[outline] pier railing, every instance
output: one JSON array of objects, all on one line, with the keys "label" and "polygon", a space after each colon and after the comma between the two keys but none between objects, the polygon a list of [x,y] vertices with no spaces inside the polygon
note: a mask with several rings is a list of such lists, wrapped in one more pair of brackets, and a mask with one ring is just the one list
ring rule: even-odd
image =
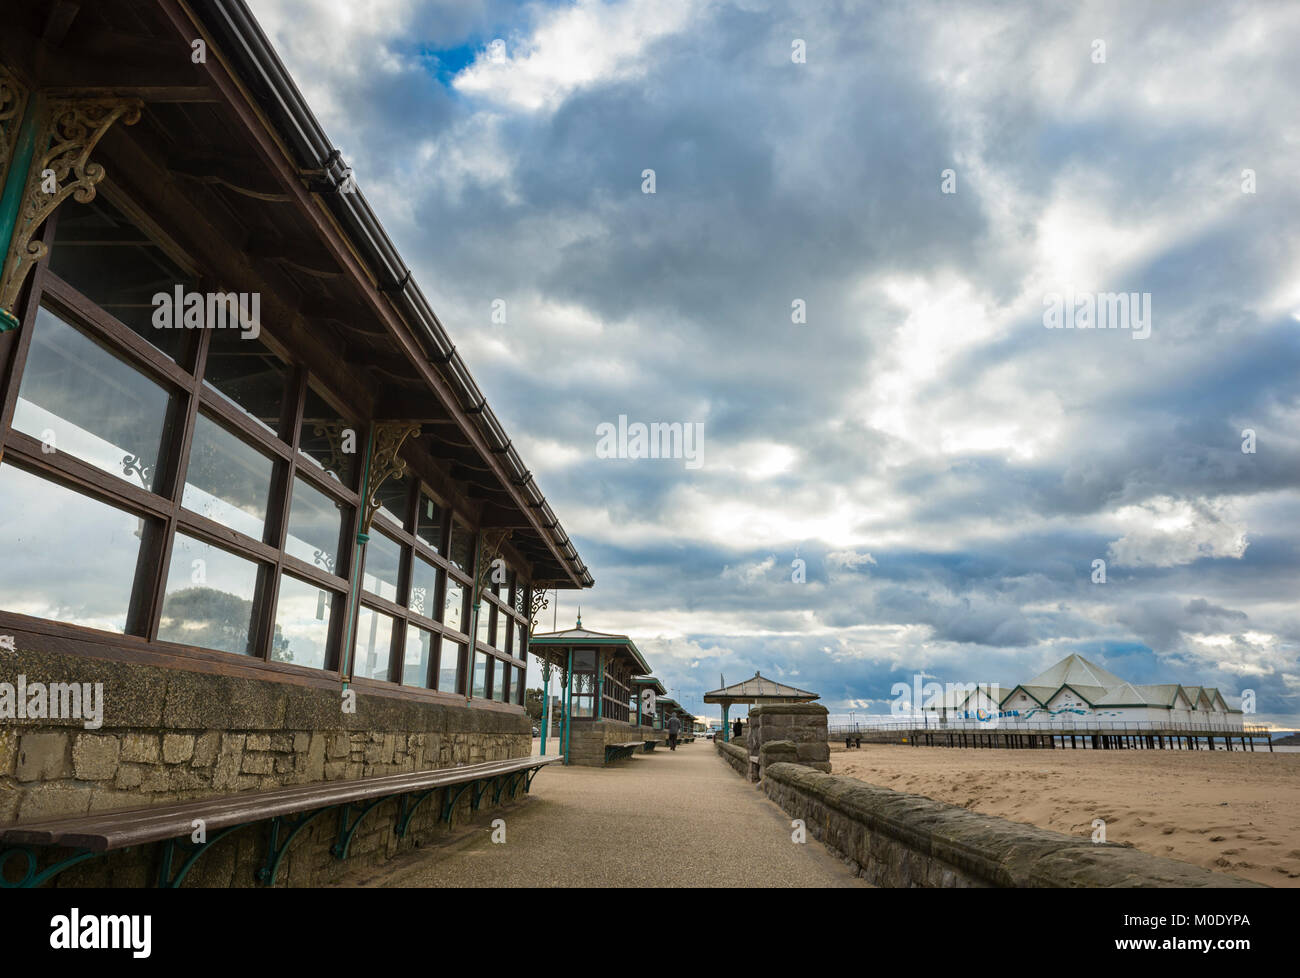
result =
[{"label": "pier railing", "polygon": [[1226,734],[1267,737],[1271,728],[1264,725],[1245,724],[1240,721],[1112,721],[1079,719],[1075,720],[1025,721],[1006,717],[988,721],[946,719],[930,716],[907,720],[893,720],[885,722],[861,721],[828,725],[828,737],[832,740],[846,736],[897,733],[901,734],[913,731],[969,731],[1061,734],[1119,734],[1163,733],[1188,736]]}]

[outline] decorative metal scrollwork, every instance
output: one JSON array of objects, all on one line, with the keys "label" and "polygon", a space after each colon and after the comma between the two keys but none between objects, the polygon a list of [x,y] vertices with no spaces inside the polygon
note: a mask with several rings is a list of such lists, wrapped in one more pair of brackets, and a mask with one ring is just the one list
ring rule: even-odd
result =
[{"label": "decorative metal scrollwork", "polygon": [[124,476],[129,477],[137,474],[144,489],[150,489],[152,485],[153,473],[154,469],[152,465],[142,465],[142,455],[126,455],[122,462]]},{"label": "decorative metal scrollwork", "polygon": [[[130,126],[139,120],[143,103],[140,99],[54,99],[44,103],[40,134],[27,179],[16,226],[0,279],[0,309],[12,314],[26,277],[48,249],[44,242],[32,239],[36,230],[65,199],[71,197],[80,203],[89,203],[96,196],[96,186],[105,176],[104,166],[90,160],[91,154],[108,129],[118,121]],[[48,172],[52,175],[54,188],[50,193],[44,176]]]},{"label": "decorative metal scrollwork", "polygon": [[324,470],[342,479],[350,462],[349,454],[343,450],[344,432],[351,431],[355,432],[352,426],[341,422],[317,422],[312,425],[315,436],[325,438],[329,446],[329,456],[321,463]]},{"label": "decorative metal scrollwork", "polygon": [[511,534],[509,529],[492,529],[482,531],[482,547],[474,595],[474,603],[476,607],[480,602],[481,596],[490,581],[494,563],[501,555],[501,547]]},{"label": "decorative metal scrollwork", "polygon": [[541,612],[549,606],[549,600],[546,589],[539,590],[534,587],[531,593],[530,610],[530,634],[536,631],[538,625]]},{"label": "decorative metal scrollwork", "polygon": [[380,422],[375,424],[373,452],[370,461],[370,496],[366,503],[361,533],[368,533],[374,514],[379,509],[378,490],[389,477],[403,478],[407,465],[398,455],[402,445],[409,436],[420,437],[421,425],[409,422]]}]

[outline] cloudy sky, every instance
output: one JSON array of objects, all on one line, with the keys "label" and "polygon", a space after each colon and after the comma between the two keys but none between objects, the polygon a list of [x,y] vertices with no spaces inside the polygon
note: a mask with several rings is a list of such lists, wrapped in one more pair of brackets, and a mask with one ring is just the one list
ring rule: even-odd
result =
[{"label": "cloudy sky", "polygon": [[[1261,717],[1294,726],[1300,712],[1300,148],[1300,4],[1091,2],[1035,5],[671,0],[520,4],[483,0],[250,0],[250,4],[372,202],[598,580],[581,598],[586,626],[633,636],[667,686],[699,713],[702,691],[761,672],[819,692],[833,712],[887,712],[891,684],[914,677],[1015,684],[1075,650],[1133,681],[1217,685],[1230,697],[1253,688]],[[701,461],[598,458],[596,427],[631,421],[704,424]],[[1151,332],[1043,328],[1051,295],[1149,293]],[[559,625],[572,625],[578,597],[561,593]]]}]

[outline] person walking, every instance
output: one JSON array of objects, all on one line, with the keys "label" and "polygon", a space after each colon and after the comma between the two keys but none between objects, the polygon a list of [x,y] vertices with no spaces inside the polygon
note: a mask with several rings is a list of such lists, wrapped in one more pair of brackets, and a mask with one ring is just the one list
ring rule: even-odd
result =
[{"label": "person walking", "polygon": [[668,730],[669,736],[668,741],[670,750],[676,751],[677,739],[680,728],[680,721],[678,717],[674,715],[668,720]]},{"label": "person walking", "polygon": [[742,736],[742,721],[738,718],[734,721],[733,728],[733,736],[735,740],[740,740]]}]

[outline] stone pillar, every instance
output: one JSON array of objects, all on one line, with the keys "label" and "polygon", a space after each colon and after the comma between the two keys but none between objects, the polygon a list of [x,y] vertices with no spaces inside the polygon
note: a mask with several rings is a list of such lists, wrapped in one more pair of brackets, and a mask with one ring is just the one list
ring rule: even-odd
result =
[{"label": "stone pillar", "polygon": [[[748,752],[760,758],[760,779],[766,763],[787,762],[805,765],[826,773],[831,771],[828,737],[828,712],[826,707],[813,703],[767,705],[752,707],[749,712]],[[765,744],[774,744],[772,749],[764,750]]]}]

